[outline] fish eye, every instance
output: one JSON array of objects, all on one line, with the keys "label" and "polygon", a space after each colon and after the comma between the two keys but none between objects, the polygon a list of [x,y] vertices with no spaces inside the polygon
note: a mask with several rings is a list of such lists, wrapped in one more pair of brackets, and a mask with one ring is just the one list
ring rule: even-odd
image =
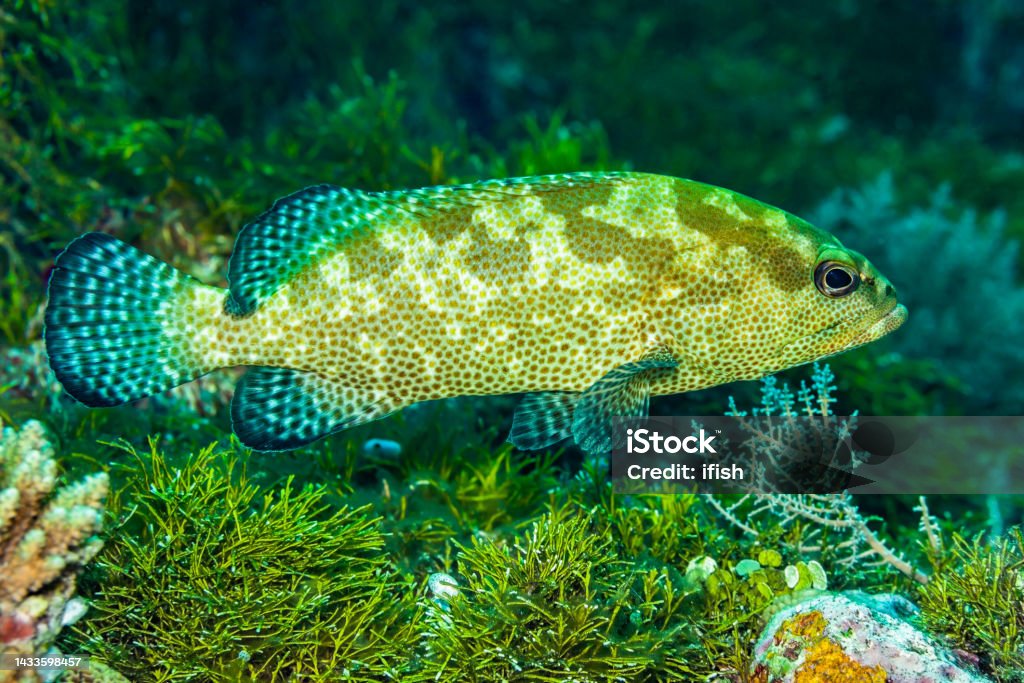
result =
[{"label": "fish eye", "polygon": [[834,261],[824,261],[817,266],[814,276],[816,287],[824,294],[832,298],[837,298],[845,296],[855,291],[860,283],[860,278],[857,272],[847,265]]}]

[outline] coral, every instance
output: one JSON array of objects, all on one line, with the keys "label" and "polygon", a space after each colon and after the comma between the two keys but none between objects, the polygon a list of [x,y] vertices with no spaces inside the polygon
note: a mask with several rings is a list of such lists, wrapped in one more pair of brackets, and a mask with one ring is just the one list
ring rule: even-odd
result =
[{"label": "coral", "polygon": [[[769,621],[755,649],[757,657],[752,671],[753,680],[759,683],[918,683],[922,681],[945,681],[949,683],[982,683],[988,679],[961,665],[953,654],[899,616],[892,601],[855,593],[818,595],[781,610]],[[895,603],[902,608],[906,603]]]},{"label": "coral", "polygon": [[[772,526],[793,526],[799,519],[814,526],[804,534],[794,549],[800,554],[825,553],[836,567],[851,572],[862,572],[872,566],[889,566],[920,583],[927,583],[927,576],[908,562],[901,553],[890,547],[870,525],[871,519],[860,512],[849,493],[837,494],[747,495],[727,507],[715,498],[708,502],[721,512],[725,518],[741,525],[744,530],[756,537],[760,533],[751,527],[754,519],[767,518]],[[745,523],[737,522],[740,515],[746,519]],[[821,540],[823,535],[827,537],[827,543]]]},{"label": "coral", "polygon": [[[0,438],[0,649],[9,654],[44,655],[49,651],[62,628],[75,621],[86,610],[83,601],[75,596],[77,575],[101,548],[102,505],[108,490],[107,474],[98,473],[56,490],[57,470],[53,447],[39,422],[30,421],[17,431],[7,426]],[[0,671],[0,680],[32,680],[28,678],[15,679],[12,672]]]},{"label": "coral", "polygon": [[844,467],[857,465],[857,454],[849,449],[850,435],[856,424],[856,412],[850,417],[834,417],[832,407],[835,402],[835,377],[828,365],[815,363],[810,384],[802,380],[798,391],[794,394],[786,383],[781,383],[773,376],[765,377],[761,383],[761,403],[749,411],[739,409],[730,395],[727,415],[737,419],[741,428],[748,436],[742,446],[752,458],[751,491],[779,493],[808,493],[823,490],[827,492],[835,490],[816,465],[823,463],[831,465],[841,461]]},{"label": "coral", "polygon": [[[863,573],[870,567],[892,567],[918,582],[925,583],[928,578],[888,543],[871,525],[872,519],[861,512],[848,492],[831,494],[797,493],[791,495],[749,494],[739,497],[710,495],[707,501],[723,519],[753,538],[760,538],[766,530],[782,528],[801,529],[801,534],[791,542],[791,549],[799,556],[819,554],[836,570],[852,574]],[[735,416],[759,430],[748,443],[755,449],[759,466],[785,465],[787,454],[800,451],[807,440],[821,444],[821,434],[841,438],[855,426],[855,417],[849,419],[837,431],[831,405],[835,402],[835,377],[828,365],[815,364],[810,384],[802,381],[796,393],[772,376],[762,380],[760,406],[742,411],[731,397],[729,415]],[[931,529],[926,507],[922,514],[926,529]],[[850,456],[854,465],[859,456],[854,450]]]}]

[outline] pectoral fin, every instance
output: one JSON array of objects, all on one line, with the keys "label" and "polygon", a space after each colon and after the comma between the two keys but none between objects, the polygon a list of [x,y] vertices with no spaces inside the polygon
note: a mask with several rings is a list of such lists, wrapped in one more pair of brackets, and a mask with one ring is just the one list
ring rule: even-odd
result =
[{"label": "pectoral fin", "polygon": [[591,454],[608,453],[613,447],[613,417],[644,417],[648,414],[651,375],[660,370],[678,366],[679,362],[666,347],[659,346],[652,349],[642,359],[616,367],[602,377],[582,394],[575,408],[572,426],[572,434],[579,447],[584,451]]}]

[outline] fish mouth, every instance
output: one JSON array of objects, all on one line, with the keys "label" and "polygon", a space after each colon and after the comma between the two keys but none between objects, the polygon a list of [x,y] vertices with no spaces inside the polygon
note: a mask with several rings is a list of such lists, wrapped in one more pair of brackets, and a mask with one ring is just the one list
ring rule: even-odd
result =
[{"label": "fish mouth", "polygon": [[[890,333],[898,328],[908,319],[908,309],[903,305],[893,301],[892,305],[882,314],[858,333],[844,342],[840,346],[818,356],[816,360],[820,360],[834,356],[870,343]],[[848,320],[840,320],[827,327],[800,338],[786,345],[784,350],[809,337],[826,334],[841,325]]]},{"label": "fish mouth", "polygon": [[[822,353],[813,359],[818,360],[840,354],[880,339],[906,323],[907,311],[903,304],[893,301],[892,305],[882,314],[851,338],[847,338],[846,342]],[[782,348],[783,353],[805,339],[826,334],[843,325],[847,319],[841,319],[834,324],[785,344]],[[766,368],[760,370],[763,377],[792,366],[783,366],[776,368]],[[808,359],[800,362],[809,362]]]},{"label": "fish mouth", "polygon": [[894,302],[892,307],[878,319],[853,339],[851,340],[847,350],[876,340],[898,329],[908,319],[908,310],[904,305]]}]

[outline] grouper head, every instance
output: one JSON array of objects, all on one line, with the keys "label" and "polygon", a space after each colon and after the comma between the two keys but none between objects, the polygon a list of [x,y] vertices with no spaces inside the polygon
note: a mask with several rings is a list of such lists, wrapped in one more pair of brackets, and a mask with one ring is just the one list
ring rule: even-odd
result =
[{"label": "grouper head", "polygon": [[676,186],[686,201],[679,212],[685,244],[677,253],[675,288],[682,323],[677,328],[679,337],[695,341],[691,348],[700,363],[731,379],[751,379],[830,356],[872,342],[900,327],[907,317],[907,309],[898,302],[896,288],[865,256],[844,246],[835,236],[791,214],[731,191],[690,183]]},{"label": "grouper head", "polygon": [[887,278],[859,252],[846,248],[833,236],[817,231],[831,239],[823,239],[814,258],[813,268],[805,266],[803,274],[810,282],[794,294],[795,309],[806,323],[804,332],[779,348],[779,360],[788,366],[830,356],[875,341],[901,326],[907,318],[907,308],[898,302],[896,290]]}]

